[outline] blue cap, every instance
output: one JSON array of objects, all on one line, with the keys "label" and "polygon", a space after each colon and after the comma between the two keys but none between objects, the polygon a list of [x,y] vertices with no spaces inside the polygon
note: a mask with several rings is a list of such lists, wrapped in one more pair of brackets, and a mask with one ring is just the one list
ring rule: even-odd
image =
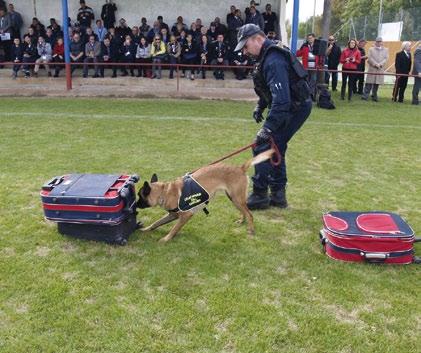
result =
[{"label": "blue cap", "polygon": [[260,28],[260,27],[254,24],[246,24],[241,27],[238,32],[237,39],[238,43],[234,51],[238,51],[242,50],[248,39],[252,36],[259,33],[264,34],[264,33]]}]

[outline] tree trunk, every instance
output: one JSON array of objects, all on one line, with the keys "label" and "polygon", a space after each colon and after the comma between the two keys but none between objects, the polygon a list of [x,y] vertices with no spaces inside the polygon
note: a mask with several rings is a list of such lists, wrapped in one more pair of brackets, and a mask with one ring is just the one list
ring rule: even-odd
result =
[{"label": "tree trunk", "polygon": [[326,39],[330,33],[331,11],[331,0],[324,0],[324,5],[322,23],[322,37]]}]

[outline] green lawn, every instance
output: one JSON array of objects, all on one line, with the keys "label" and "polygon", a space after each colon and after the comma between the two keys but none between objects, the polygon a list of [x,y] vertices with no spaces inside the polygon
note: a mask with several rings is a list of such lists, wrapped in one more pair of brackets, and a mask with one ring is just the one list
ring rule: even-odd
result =
[{"label": "green lawn", "polygon": [[[163,246],[156,241],[168,232],[169,225],[149,234],[134,233],[126,247],[116,247],[64,237],[58,234],[55,225],[44,221],[39,194],[40,186],[52,176],[75,172],[98,173],[137,173],[146,180],[156,171],[161,180],[170,180],[251,142],[258,127],[251,118],[252,102],[96,99],[36,99],[0,98],[0,213],[0,352],[156,352],[171,353],[228,352],[415,353],[421,348],[420,266],[382,266],[336,262],[321,253],[318,238],[322,212],[330,210],[386,210],[400,213],[420,235],[421,231],[421,118],[420,107],[390,103],[390,90],[384,90],[380,103],[335,101],[339,109],[331,111],[315,109],[308,121],[290,144],[287,159],[289,168],[288,209],[255,212],[256,236],[251,241],[246,235],[246,227],[234,224],[239,213],[223,195],[209,205],[210,216],[198,213],[173,241]],[[148,224],[162,215],[163,210],[151,209],[140,212],[140,219]],[[241,163],[251,155],[245,152],[229,163]],[[421,256],[421,246],[417,244],[416,249]]]}]

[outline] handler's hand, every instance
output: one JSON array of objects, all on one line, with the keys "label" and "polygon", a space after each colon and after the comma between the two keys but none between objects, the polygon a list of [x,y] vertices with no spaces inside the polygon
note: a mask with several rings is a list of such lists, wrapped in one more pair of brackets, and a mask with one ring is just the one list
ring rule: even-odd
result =
[{"label": "handler's hand", "polygon": [[253,117],[256,122],[257,123],[261,123],[264,119],[263,115],[262,114],[262,109],[258,106],[256,106],[255,110],[253,112]]},{"label": "handler's hand", "polygon": [[270,129],[263,127],[257,132],[257,133],[255,141],[256,144],[259,145],[263,144],[268,143],[271,137],[271,133],[272,133]]}]

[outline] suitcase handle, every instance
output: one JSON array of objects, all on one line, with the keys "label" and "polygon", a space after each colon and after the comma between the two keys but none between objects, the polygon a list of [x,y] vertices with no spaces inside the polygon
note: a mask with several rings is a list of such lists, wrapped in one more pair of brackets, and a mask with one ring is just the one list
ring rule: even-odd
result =
[{"label": "suitcase handle", "polygon": [[64,179],[64,176],[58,176],[54,177],[42,186],[42,190],[49,191],[50,191],[55,187],[61,183]]}]

